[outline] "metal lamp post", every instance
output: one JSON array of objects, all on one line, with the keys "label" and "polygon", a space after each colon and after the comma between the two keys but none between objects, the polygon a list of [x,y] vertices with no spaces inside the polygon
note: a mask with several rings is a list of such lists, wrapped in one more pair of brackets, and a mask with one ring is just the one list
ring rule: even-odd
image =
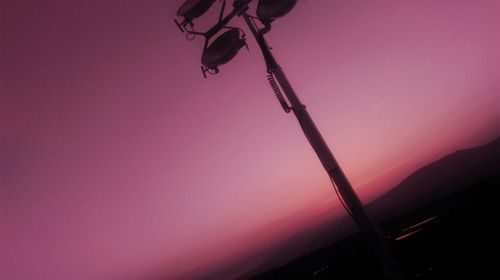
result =
[{"label": "metal lamp post", "polygon": [[[205,44],[202,59],[202,71],[205,77],[207,72],[211,74],[219,73],[218,66],[227,62],[234,57],[240,48],[245,45],[245,36],[240,34],[240,29],[226,26],[233,17],[242,16],[256,40],[261,50],[267,66],[268,80],[285,112],[293,111],[305,135],[318,157],[331,180],[334,188],[337,193],[342,204],[360,229],[371,242],[377,257],[384,270],[387,279],[402,279],[401,272],[386,243],[386,238],[368,216],[352,186],[333,155],[306,109],[299,99],[278,63],[273,56],[263,35],[270,30],[271,23],[275,18],[285,15],[295,4],[296,0],[259,0],[256,18],[247,14],[248,4],[254,0],[235,0],[233,4],[233,10],[224,18],[225,0],[223,0],[218,23],[204,33],[194,31],[192,21],[193,17],[185,16],[181,13],[199,16],[207,10],[214,1],[210,0],[187,0],[177,13],[180,16],[184,16],[184,21],[176,23],[182,31],[187,33],[187,38],[191,39],[197,35],[205,36]],[[208,45],[209,40],[222,29],[230,29],[220,37]],[[258,19],[264,27],[259,30],[253,19]],[[281,89],[285,93],[286,101],[281,93]],[[186,10],[186,6],[190,6],[192,11]]]}]

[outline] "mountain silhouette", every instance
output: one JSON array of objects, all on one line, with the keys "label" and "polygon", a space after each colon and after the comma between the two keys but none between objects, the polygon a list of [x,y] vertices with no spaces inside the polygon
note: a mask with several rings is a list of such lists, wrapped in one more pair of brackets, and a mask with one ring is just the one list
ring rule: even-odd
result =
[{"label": "mountain silhouette", "polygon": [[458,150],[415,171],[390,191],[374,201],[367,206],[367,211],[379,220],[383,219],[409,211],[424,203],[437,199],[452,192],[458,191],[467,187],[477,185],[481,182],[495,177],[500,176],[500,137],[484,145],[474,148]]}]

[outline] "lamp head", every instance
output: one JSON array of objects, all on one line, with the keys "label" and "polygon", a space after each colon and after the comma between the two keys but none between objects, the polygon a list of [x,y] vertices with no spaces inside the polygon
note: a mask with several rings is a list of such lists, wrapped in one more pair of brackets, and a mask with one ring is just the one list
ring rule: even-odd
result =
[{"label": "lamp head", "polygon": [[206,13],[215,1],[216,0],[186,0],[181,6],[178,10],[177,13],[178,16],[183,17],[187,19],[192,19],[197,18]]},{"label": "lamp head", "polygon": [[284,16],[286,14],[295,6],[297,0],[260,0],[258,4],[257,11],[257,16],[262,19],[272,19]]},{"label": "lamp head", "polygon": [[211,43],[204,51],[202,57],[201,61],[203,65],[209,69],[217,69],[218,66],[224,64],[228,62],[235,57],[239,50],[245,45],[245,41],[240,35],[240,29],[232,29],[225,32]]}]

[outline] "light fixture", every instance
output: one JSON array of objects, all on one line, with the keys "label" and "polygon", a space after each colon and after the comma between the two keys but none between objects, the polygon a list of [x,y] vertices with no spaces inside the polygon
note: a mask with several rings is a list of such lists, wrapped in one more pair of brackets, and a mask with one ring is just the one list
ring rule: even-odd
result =
[{"label": "light fixture", "polygon": [[177,13],[178,16],[183,17],[190,20],[199,17],[208,11],[208,10],[212,5],[215,1],[216,0],[186,0],[181,6],[178,10]]},{"label": "light fixture", "polygon": [[258,4],[257,11],[257,16],[262,19],[272,19],[284,16],[286,14],[295,6],[297,0],[260,0]]},{"label": "light fixture", "polygon": [[226,63],[230,61],[246,43],[244,38],[240,34],[240,30],[236,28],[232,28],[224,33],[216,39],[204,50],[201,61],[204,66],[208,69],[216,70],[218,66]]}]

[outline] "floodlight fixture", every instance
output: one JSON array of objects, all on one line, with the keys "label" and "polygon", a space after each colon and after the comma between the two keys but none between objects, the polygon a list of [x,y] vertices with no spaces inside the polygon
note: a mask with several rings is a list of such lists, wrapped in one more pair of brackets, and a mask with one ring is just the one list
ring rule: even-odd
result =
[{"label": "floodlight fixture", "polygon": [[261,19],[274,19],[285,15],[292,10],[296,3],[296,0],[260,0],[257,7],[257,16]]},{"label": "floodlight fixture", "polygon": [[205,66],[205,70],[209,70],[218,73],[218,66],[226,63],[236,56],[236,55],[241,48],[246,45],[245,36],[240,29],[236,28],[230,28],[230,30],[226,31],[216,39],[207,47],[204,50],[201,61],[204,66]]},{"label": "floodlight fixture", "polygon": [[176,24],[180,28],[183,33],[184,29],[187,25],[193,26],[192,20],[199,17],[207,12],[215,1],[216,0],[186,0],[180,7],[177,11],[176,15],[185,19],[180,23],[175,20]]},{"label": "floodlight fixture", "polygon": [[208,11],[208,10],[212,5],[215,1],[216,0],[186,0],[181,6],[178,10],[177,13],[178,16],[190,19],[198,18],[199,17]]}]

